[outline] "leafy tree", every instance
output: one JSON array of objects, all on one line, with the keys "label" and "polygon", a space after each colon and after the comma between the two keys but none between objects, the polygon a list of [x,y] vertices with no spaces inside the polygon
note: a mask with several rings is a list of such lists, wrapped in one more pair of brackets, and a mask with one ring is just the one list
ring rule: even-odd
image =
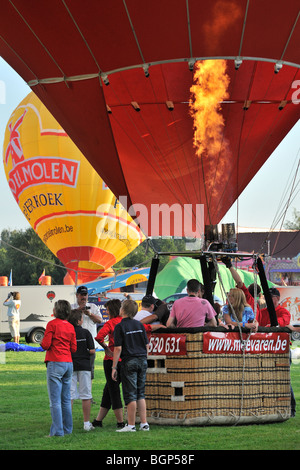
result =
[{"label": "leafy tree", "polygon": [[293,210],[293,220],[291,221],[287,221],[284,226],[285,226],[286,229],[293,230],[300,230],[300,211],[296,211],[298,210],[295,208]]},{"label": "leafy tree", "polygon": [[[11,269],[13,276],[13,285],[37,285],[40,276],[45,268],[46,274],[52,277],[52,284],[63,284],[63,279],[66,273],[66,270],[61,262],[53,254],[41,240],[32,228],[24,230],[10,230],[6,229],[1,232],[0,255],[0,275],[9,276]],[[112,267],[117,270],[122,268],[143,267],[149,267],[155,252],[185,252],[185,239],[175,239],[171,238],[167,239],[160,238],[158,239],[146,240],[131,253]],[[159,271],[169,262],[169,256],[164,256],[160,258]]]},{"label": "leafy tree", "polygon": [[[129,268],[136,267],[150,267],[152,259],[156,252],[185,252],[185,239],[163,238],[158,239],[151,239],[150,241],[146,240],[139,245],[133,252],[128,255],[123,259],[113,266],[114,269],[119,269],[123,267]],[[170,258],[167,256],[163,256],[160,258],[159,271],[161,271],[165,265],[169,262]]]},{"label": "leafy tree", "polygon": [[5,275],[9,276],[10,271],[12,268],[13,280],[13,285],[36,285],[40,276],[45,268],[46,275],[52,276],[52,284],[63,284],[63,280],[66,270],[55,265],[64,266],[53,254],[41,240],[32,228],[24,230],[15,230],[11,231],[6,229],[1,232],[1,246],[0,251],[1,275]]}]

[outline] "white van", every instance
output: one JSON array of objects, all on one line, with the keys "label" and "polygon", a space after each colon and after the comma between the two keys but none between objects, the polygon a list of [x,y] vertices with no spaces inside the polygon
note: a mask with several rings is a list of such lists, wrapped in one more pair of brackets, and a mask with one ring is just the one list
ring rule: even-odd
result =
[{"label": "white van", "polygon": [[10,292],[20,292],[21,296],[20,319],[20,336],[25,336],[27,343],[41,343],[48,321],[52,319],[53,307],[56,300],[68,300],[71,304],[76,302],[76,290],[74,285],[40,285],[38,286],[0,286],[0,340],[10,340],[11,336],[9,329],[7,312],[8,308],[3,305]]}]

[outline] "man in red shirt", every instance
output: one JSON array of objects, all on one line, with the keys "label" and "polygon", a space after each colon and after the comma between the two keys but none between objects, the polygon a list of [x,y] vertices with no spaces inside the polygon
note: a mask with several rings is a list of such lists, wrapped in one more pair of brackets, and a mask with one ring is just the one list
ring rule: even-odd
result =
[{"label": "man in red shirt", "polygon": [[[280,298],[280,292],[274,287],[269,289],[275,309],[276,314],[279,327],[289,326],[291,318],[290,312],[279,304]],[[264,309],[259,310],[257,315],[256,320],[259,326],[264,326],[262,327],[270,326],[270,320],[269,313],[267,308],[262,308]]]}]

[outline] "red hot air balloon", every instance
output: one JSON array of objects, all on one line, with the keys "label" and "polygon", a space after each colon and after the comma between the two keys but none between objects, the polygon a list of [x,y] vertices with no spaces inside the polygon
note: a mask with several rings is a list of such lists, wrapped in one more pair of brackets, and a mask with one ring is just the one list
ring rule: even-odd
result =
[{"label": "red hot air balloon", "polygon": [[[0,54],[34,90],[118,198],[127,197],[128,207],[140,217],[145,234],[152,235],[153,211],[159,211],[158,205],[165,204],[164,210],[176,219],[184,234],[185,215],[192,215],[192,229],[197,233],[197,204],[204,204],[205,223],[218,223],[242,191],[300,117],[300,106],[294,105],[299,94],[300,38],[299,0],[266,0],[262,2],[257,0],[167,1],[142,2],[135,0],[117,1],[113,4],[90,0],[88,9],[79,0],[25,3],[19,0],[2,5]],[[226,60],[227,87],[216,112],[223,117],[218,125],[220,140],[206,132],[198,134],[212,140],[208,147],[194,140],[196,118],[189,105],[197,100],[191,86],[196,85],[196,62],[203,60]],[[157,232],[175,234],[174,224],[165,228],[161,216]],[[219,142],[220,152],[211,152],[212,142]],[[147,214],[138,214],[146,209]]]}]

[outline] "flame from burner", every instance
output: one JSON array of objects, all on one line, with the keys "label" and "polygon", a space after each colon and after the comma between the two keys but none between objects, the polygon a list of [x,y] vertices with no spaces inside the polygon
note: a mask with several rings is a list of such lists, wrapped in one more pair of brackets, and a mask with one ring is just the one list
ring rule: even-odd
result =
[{"label": "flame from burner", "polygon": [[226,60],[207,60],[196,62],[194,69],[194,83],[191,87],[190,113],[194,122],[194,139],[193,143],[196,149],[196,153],[199,157],[204,154],[210,156],[214,156],[229,150],[227,141],[224,138],[224,118],[221,111],[221,102],[229,98],[228,88],[230,79],[226,72]]}]

